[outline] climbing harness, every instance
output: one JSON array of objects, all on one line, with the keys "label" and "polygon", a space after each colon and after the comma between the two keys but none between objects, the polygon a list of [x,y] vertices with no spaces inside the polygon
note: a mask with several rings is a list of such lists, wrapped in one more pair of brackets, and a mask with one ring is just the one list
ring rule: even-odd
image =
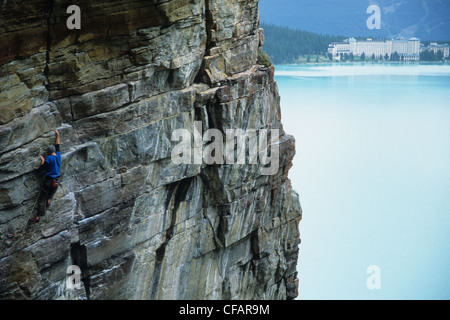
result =
[{"label": "climbing harness", "polygon": [[55,178],[54,178],[52,180],[52,186],[54,189],[58,188],[59,184],[59,179]]}]

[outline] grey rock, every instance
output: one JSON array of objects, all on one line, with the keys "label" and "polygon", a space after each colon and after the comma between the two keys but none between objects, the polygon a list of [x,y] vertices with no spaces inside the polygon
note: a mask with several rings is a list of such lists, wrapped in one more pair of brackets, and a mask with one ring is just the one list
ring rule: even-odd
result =
[{"label": "grey rock", "polygon": [[[258,1],[219,0],[169,1],[77,1],[84,14],[82,30],[68,33],[57,18],[66,14],[63,2],[55,0],[51,10],[40,0],[30,0],[21,11],[7,4],[8,10],[0,12],[8,27],[0,23],[0,48],[10,56],[0,58],[0,299],[76,300],[97,299],[294,299],[298,294],[297,263],[300,240],[299,227],[302,212],[298,195],[293,192],[288,177],[295,151],[295,139],[284,132],[281,122],[280,99],[272,68],[257,66],[257,56],[264,42],[264,33],[259,28]],[[202,136],[208,129],[278,130],[279,142],[269,146],[280,150],[279,165],[272,175],[261,175],[263,164],[246,162],[241,164],[173,163],[171,156],[178,141],[172,141],[172,131],[184,128],[193,138],[195,121],[202,124]],[[27,223],[34,213],[43,177],[39,157],[54,140],[54,129],[60,130],[62,141],[61,184],[45,216],[39,224]],[[81,271],[81,288],[73,290],[67,287],[67,267],[77,265]],[[191,144],[190,152],[210,150],[209,141],[201,141],[199,145]],[[18,36],[29,45],[6,46]]]}]

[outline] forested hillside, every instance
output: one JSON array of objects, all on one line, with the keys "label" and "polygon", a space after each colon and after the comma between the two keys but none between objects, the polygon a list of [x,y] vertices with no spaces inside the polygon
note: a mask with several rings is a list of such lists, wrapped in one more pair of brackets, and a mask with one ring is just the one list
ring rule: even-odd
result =
[{"label": "forested hillside", "polygon": [[273,64],[293,63],[301,59],[301,57],[308,59],[317,59],[318,55],[326,56],[328,45],[332,42],[341,41],[345,38],[342,36],[321,35],[306,31],[298,30],[294,30],[287,27],[282,27],[264,23],[260,25],[264,30],[266,40],[264,46],[264,51],[271,57]]}]

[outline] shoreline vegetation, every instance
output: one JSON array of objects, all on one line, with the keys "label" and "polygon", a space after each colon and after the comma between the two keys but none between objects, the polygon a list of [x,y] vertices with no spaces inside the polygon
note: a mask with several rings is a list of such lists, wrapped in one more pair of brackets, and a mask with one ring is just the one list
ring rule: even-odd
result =
[{"label": "shoreline vegetation", "polygon": [[[384,57],[362,56],[364,57],[350,55],[339,61],[330,58],[328,52],[328,45],[333,42],[339,42],[346,38],[345,36],[335,36],[318,34],[311,32],[291,29],[287,27],[278,26],[271,24],[261,23],[265,35],[264,52],[270,59],[263,58],[265,62],[270,61],[275,65],[304,64],[342,64],[357,63],[380,64],[449,64],[449,57],[447,60],[429,61],[433,59],[425,55],[420,61],[399,61],[394,57]],[[423,41],[423,43],[428,44],[434,41]]]}]

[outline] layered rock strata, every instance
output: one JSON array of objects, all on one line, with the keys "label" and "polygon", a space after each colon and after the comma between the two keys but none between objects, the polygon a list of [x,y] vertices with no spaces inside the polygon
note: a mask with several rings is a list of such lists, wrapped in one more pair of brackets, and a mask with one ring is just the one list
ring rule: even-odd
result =
[{"label": "layered rock strata", "polygon": [[[292,192],[288,174],[295,151],[295,139],[284,132],[281,123],[280,100],[273,69],[257,65],[257,56],[263,44],[263,34],[259,27],[258,1],[220,0],[141,0],[76,1],[81,10],[81,29],[70,30],[66,27],[68,0],[32,0],[21,3],[7,0],[0,9],[0,298],[5,299],[294,299],[298,294],[297,265],[301,211],[298,196]],[[280,169],[273,175],[261,175],[262,164],[175,164],[170,155],[178,142],[171,141],[175,129],[186,129],[194,135],[195,122],[201,123],[202,132],[214,128],[224,132],[228,129],[279,129]],[[44,219],[38,224],[29,224],[43,178],[39,157],[54,140],[54,128],[61,132],[63,161],[61,185]],[[67,267],[77,265],[81,271],[81,289],[67,288]]]}]

